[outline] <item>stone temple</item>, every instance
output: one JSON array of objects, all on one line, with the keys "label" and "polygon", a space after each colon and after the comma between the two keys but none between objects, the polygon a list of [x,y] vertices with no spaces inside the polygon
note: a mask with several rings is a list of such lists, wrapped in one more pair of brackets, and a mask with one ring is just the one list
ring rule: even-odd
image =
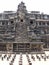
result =
[{"label": "stone temple", "polygon": [[36,52],[43,53],[45,49],[46,50],[49,50],[49,15],[41,13],[38,11],[30,11],[32,12],[27,11],[25,4],[22,2],[18,5],[17,11],[5,11],[2,13],[0,13],[0,52],[7,52],[14,53],[12,52],[20,53],[20,52],[24,53],[28,52],[28,53],[32,52]]}]

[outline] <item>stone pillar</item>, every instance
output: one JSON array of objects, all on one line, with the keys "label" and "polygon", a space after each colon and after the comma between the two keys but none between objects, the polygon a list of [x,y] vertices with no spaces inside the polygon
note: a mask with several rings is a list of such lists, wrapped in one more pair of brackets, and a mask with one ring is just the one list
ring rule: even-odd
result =
[{"label": "stone pillar", "polygon": [[30,42],[30,52],[31,50],[32,44]]}]

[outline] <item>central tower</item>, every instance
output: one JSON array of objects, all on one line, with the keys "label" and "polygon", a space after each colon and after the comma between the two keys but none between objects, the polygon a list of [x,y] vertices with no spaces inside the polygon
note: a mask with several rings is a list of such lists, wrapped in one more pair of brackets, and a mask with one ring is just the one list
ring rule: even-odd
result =
[{"label": "central tower", "polygon": [[26,16],[25,16],[27,12],[26,7],[22,1],[18,6],[17,14],[16,27],[16,41],[18,42],[22,42],[20,43],[24,42],[28,42],[28,38],[27,29]]}]

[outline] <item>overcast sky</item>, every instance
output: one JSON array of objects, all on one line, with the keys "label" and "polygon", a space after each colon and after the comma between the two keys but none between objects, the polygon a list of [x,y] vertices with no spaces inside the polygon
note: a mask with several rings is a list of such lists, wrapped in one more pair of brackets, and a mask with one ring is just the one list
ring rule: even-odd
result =
[{"label": "overcast sky", "polygon": [[49,14],[49,0],[0,0],[0,13],[4,11],[11,11],[9,10],[14,11],[18,10],[17,9],[18,4],[22,1],[24,2],[26,6],[28,11],[38,11],[46,13],[44,14]]}]

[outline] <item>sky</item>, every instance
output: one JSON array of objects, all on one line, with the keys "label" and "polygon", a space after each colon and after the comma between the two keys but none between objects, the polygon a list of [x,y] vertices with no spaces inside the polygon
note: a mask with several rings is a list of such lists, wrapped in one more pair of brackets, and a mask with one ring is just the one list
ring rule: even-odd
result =
[{"label": "sky", "polygon": [[18,4],[22,2],[20,1],[23,1],[25,4],[28,11],[40,11],[42,13],[43,12],[45,14],[49,14],[49,0],[4,0],[0,0],[0,13],[4,11],[17,11]]}]

